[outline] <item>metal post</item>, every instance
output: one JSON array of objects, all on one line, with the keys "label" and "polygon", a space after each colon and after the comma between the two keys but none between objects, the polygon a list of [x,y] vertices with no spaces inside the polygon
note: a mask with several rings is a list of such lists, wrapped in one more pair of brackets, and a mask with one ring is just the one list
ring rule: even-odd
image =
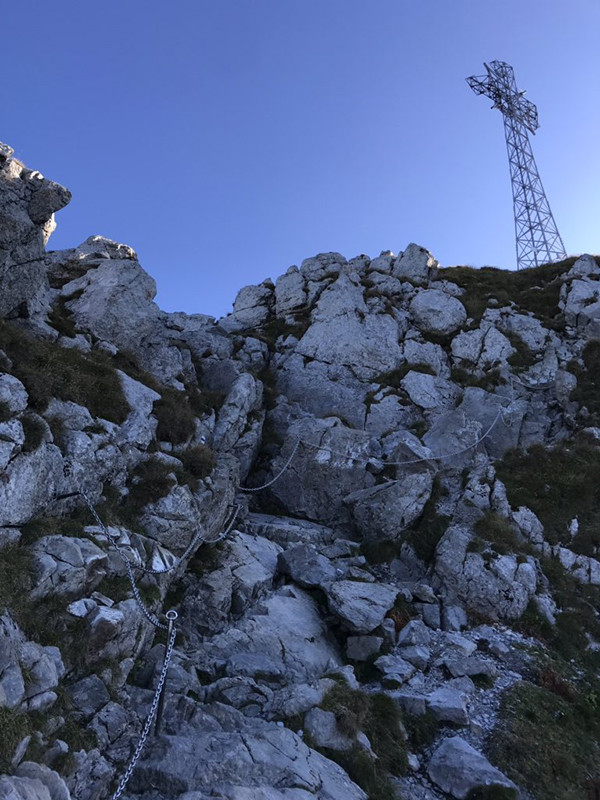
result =
[{"label": "metal post", "polygon": [[[169,653],[169,645],[171,638],[174,624],[178,617],[178,612],[171,608],[165,615],[168,622],[167,641],[165,653],[165,659],[163,665],[163,670],[165,670]],[[159,736],[160,727],[162,719],[164,706],[166,679],[166,674],[158,702],[155,727],[155,736]]]}]

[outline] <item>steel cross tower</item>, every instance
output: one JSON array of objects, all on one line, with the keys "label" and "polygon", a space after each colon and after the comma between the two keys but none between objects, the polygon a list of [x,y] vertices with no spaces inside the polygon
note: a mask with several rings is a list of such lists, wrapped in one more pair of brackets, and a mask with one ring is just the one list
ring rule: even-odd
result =
[{"label": "steel cross tower", "polygon": [[515,225],[517,269],[532,267],[565,258],[566,252],[555,222],[537,169],[527,131],[534,133],[539,126],[536,106],[523,97],[525,92],[517,90],[513,67],[499,60],[484,64],[488,75],[467,77],[468,84],[477,95],[485,94],[495,102],[492,107],[502,111],[512,186]]}]

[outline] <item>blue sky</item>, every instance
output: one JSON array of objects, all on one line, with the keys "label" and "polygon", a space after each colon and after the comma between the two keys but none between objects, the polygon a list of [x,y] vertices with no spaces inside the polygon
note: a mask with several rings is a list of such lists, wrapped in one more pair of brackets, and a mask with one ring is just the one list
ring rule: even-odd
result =
[{"label": "blue sky", "polygon": [[3,5],[0,57],[3,78],[1,138],[31,167],[72,189],[73,202],[57,215],[58,229],[48,245],[54,249],[75,246],[93,233],[131,244],[158,285],[158,303],[165,309],[221,315],[228,311],[239,287],[273,277],[319,251],[338,250],[349,258],[363,252],[375,257],[383,249],[401,250],[412,240],[429,248],[442,264],[515,266],[512,202],[501,115],[469,90],[464,77],[484,73],[483,62],[499,58],[514,65],[519,86],[538,107],[541,126],[532,145],[548,197],[568,253],[600,252],[600,4],[595,0],[226,0],[127,0],[22,2]]}]

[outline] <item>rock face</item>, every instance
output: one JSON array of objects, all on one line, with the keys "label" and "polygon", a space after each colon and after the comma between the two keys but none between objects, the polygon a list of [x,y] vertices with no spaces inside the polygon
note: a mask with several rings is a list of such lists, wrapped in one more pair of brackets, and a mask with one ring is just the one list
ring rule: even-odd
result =
[{"label": "rock face", "polygon": [[[585,504],[595,493],[600,423],[593,386],[600,323],[599,262],[590,255],[519,276],[519,297],[502,271],[444,268],[419,244],[371,258],[320,252],[277,278],[242,288],[225,318],[162,312],[154,303],[156,288],[131,247],[95,235],[68,251],[44,253],[53,213],[68,202],[69,192],[26,169],[0,146],[0,719],[7,724],[0,745],[0,799],[102,800],[115,790],[138,744],[164,666],[168,608],[178,614],[157,735],[150,735],[124,792],[130,800],[364,800],[373,794],[428,800],[477,796],[536,797],[536,779],[520,773],[495,744],[511,732],[502,697],[531,693],[540,709],[595,696],[586,670],[600,647],[600,627],[592,613],[600,581],[597,508]],[[545,674],[535,661],[541,645],[510,628],[524,616],[528,629],[542,631],[553,665],[568,656],[574,669],[565,677]],[[534,455],[542,487],[527,497],[527,476],[515,489],[510,474]],[[569,741],[562,712],[543,722],[554,747]],[[558,490],[565,525],[554,525],[541,501]],[[585,794],[585,773],[561,751],[565,771]],[[560,459],[575,459],[579,492],[569,483]],[[539,773],[553,771],[541,741]],[[431,726],[433,740],[424,747],[420,733]]]},{"label": "rock face", "polygon": [[39,172],[26,169],[17,159],[0,157],[0,315],[7,315],[24,303],[31,311],[38,310],[42,306],[49,287],[44,260],[44,248],[55,226],[54,213],[68,204],[71,198],[70,192],[58,184],[45,179]]}]

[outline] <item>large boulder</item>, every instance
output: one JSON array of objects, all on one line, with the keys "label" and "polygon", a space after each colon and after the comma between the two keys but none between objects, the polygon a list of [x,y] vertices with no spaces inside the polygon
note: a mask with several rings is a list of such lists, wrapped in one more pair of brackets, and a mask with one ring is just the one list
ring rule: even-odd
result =
[{"label": "large boulder", "polygon": [[512,620],[520,618],[536,591],[537,581],[535,565],[528,560],[522,562],[513,554],[502,555],[492,554],[486,559],[478,552],[469,552],[472,535],[469,529],[453,524],[441,538],[436,548],[435,561],[435,575],[440,584],[450,596],[457,597],[470,608],[493,619],[505,619]]},{"label": "large boulder", "polygon": [[456,332],[466,322],[467,314],[464,305],[457,299],[438,289],[426,289],[418,292],[410,303],[410,310],[417,328],[423,332],[441,335],[448,335]]},{"label": "large boulder", "polygon": [[104,258],[97,261],[97,266],[65,284],[61,291],[66,301],[66,307],[72,314],[77,328],[115,345],[119,348],[137,351],[142,340],[147,337],[156,329],[161,313],[153,300],[156,294],[156,283],[135,260],[119,258]]},{"label": "large boulder", "polygon": [[398,480],[385,483],[349,494],[344,498],[344,502],[349,509],[354,526],[364,541],[392,540],[401,538],[402,532],[420,516],[431,494],[433,483],[433,477],[429,471],[402,475]]},{"label": "large boulder", "polygon": [[313,322],[296,347],[296,354],[327,363],[350,366],[358,378],[368,378],[393,369],[401,362],[398,323],[393,316],[368,314],[361,286],[356,284],[349,275],[341,274],[335,282],[323,292],[312,315]]},{"label": "large boulder", "polygon": [[370,583],[348,580],[340,580],[327,588],[327,597],[330,610],[338,616],[345,627],[353,633],[362,634],[369,633],[382,624],[386,615],[394,605],[399,589],[386,584]]},{"label": "large boulder", "polygon": [[488,760],[460,737],[456,736],[444,740],[436,749],[428,765],[428,775],[437,786],[457,800],[465,800],[477,791],[490,791],[490,787],[496,786],[505,790],[503,796],[515,800],[520,796],[517,787],[502,773],[490,764]]},{"label": "large boulder", "polygon": [[418,284],[425,285],[436,276],[439,264],[428,250],[414,243],[410,243],[404,251],[393,261],[392,275],[397,278],[408,280]]}]

